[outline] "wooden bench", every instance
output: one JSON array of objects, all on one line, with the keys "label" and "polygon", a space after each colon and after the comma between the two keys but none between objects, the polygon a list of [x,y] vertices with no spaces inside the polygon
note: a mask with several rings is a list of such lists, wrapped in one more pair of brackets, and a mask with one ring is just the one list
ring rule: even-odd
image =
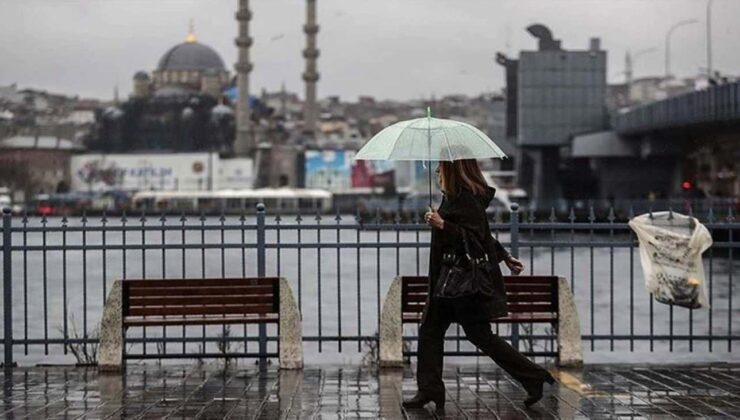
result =
[{"label": "wooden bench", "polygon": [[[564,278],[555,276],[504,276],[509,312],[508,316],[490,320],[494,324],[512,324],[512,344],[518,347],[518,324],[549,323],[556,329],[558,345],[556,351],[546,352],[524,352],[528,355],[549,356],[557,357],[560,366],[576,366],[582,363],[580,328],[576,308],[568,285]],[[381,365],[396,366],[402,361],[402,342],[400,348],[394,340],[402,339],[402,324],[419,323],[426,303],[428,283],[426,276],[404,276],[396,279],[388,292],[381,317],[380,351]],[[394,299],[396,304],[389,302],[389,298]]]},{"label": "wooden bench", "polygon": [[[279,344],[280,365],[284,368],[302,368],[302,339],[300,317],[292,291],[284,278],[258,278],[157,279],[153,280],[126,279],[117,281],[107,300],[101,327],[101,370],[118,370],[127,357],[124,346],[126,329],[133,327],[247,324],[278,324],[280,333]],[[207,357],[219,356],[209,352]]]}]

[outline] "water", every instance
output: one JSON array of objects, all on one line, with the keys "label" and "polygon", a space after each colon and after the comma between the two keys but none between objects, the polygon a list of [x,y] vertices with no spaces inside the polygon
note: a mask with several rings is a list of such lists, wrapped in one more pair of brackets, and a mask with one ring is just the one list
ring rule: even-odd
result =
[{"label": "water", "polygon": [[[68,250],[13,252],[14,338],[62,338],[66,327],[67,336],[93,337],[102,312],[104,297],[115,278],[257,276],[255,218],[245,220],[246,231],[234,227],[242,223],[235,217],[223,221],[232,228],[200,231],[200,225],[219,227],[221,221],[214,217],[201,220],[193,216],[184,223],[191,229],[170,231],[129,232],[124,236],[128,248],[144,242],[148,246],[163,243],[175,245],[167,249],[133,249],[100,251]],[[306,337],[375,335],[380,308],[387,289],[394,276],[426,274],[428,250],[414,245],[429,243],[428,232],[359,231],[355,229],[298,230],[285,226],[298,224],[294,217],[283,217],[279,223],[285,228],[267,230],[266,274],[287,277],[300,301]],[[692,311],[675,307],[671,324],[669,306],[654,302],[651,315],[650,299],[644,288],[637,248],[520,248],[520,257],[527,266],[525,274],[558,274],[572,282],[583,334],[650,335],[687,335],[718,335],[739,334],[733,319],[739,315],[740,287],[730,288],[730,278],[740,279],[740,264],[736,260],[731,267],[725,255],[704,259],[713,308]],[[652,352],[649,341],[636,340],[632,352],[629,341],[583,341],[586,362],[641,362],[738,361],[740,352],[730,350],[728,340],[713,343],[710,354],[708,341],[694,341],[691,353],[688,341],[674,341],[672,352],[668,340],[654,341]],[[358,363],[369,349],[368,344],[351,341],[334,341],[304,343],[306,363]],[[71,355],[64,355],[61,344],[48,346],[39,345],[15,346],[16,359],[20,365],[75,362]],[[103,240],[102,232],[69,232],[65,239],[61,231],[46,234],[47,245],[101,245]],[[180,249],[179,244],[246,244],[246,248],[220,249]],[[122,246],[124,238],[120,232],[106,232],[105,243],[110,247]],[[321,225],[340,226],[355,225],[351,216],[338,221],[328,216],[319,221]],[[626,243],[628,234],[594,236],[594,240]],[[29,232],[26,238],[27,246],[42,245],[44,238],[40,232]],[[168,327],[167,337],[181,337],[182,327]],[[201,327],[187,327],[187,337],[201,337]],[[220,326],[207,327],[206,335],[214,337],[223,332]],[[170,353],[182,351],[182,344],[168,343],[165,350]],[[147,328],[147,337],[162,336],[162,328]],[[162,226],[158,217],[149,217],[145,226]],[[230,351],[244,351],[245,342],[233,342]],[[166,226],[182,226],[178,217],[169,217]],[[128,219],[127,226],[141,226],[142,221],[133,217]],[[314,225],[318,220],[306,216],[299,223]],[[257,326],[249,326],[246,335],[256,338]],[[239,336],[245,332],[241,326],[233,327],[232,336]],[[13,234],[13,244],[23,244],[23,235]],[[60,219],[49,219],[48,227],[60,227]],[[588,234],[576,234],[575,241],[589,241]],[[164,350],[148,343],[148,354]],[[330,246],[319,250],[315,245],[319,239]],[[406,326],[406,334],[416,335],[416,327]],[[40,226],[40,219],[31,219],[28,227]],[[187,348],[197,351],[201,343],[190,343]],[[118,219],[107,222],[108,227],[121,225]],[[90,220],[87,226],[100,226],[100,220]],[[257,351],[256,343],[247,344],[248,351]],[[548,234],[534,237],[537,241],[550,239]],[[134,345],[130,351],[143,352],[141,345]],[[71,220],[69,226],[80,226],[80,220]],[[570,232],[555,239],[570,240]],[[134,329],[129,336],[140,336],[140,329]],[[532,239],[524,231],[520,240]],[[457,343],[451,341],[449,349],[457,349]],[[205,346],[215,352],[215,342]],[[297,248],[299,234],[304,248]],[[350,247],[336,248],[337,241]],[[472,349],[462,341],[460,349]],[[13,219],[14,226],[20,226],[20,219]],[[384,247],[400,242],[401,247]],[[546,332],[543,325],[534,332]],[[276,335],[272,325],[267,332]],[[507,334],[507,327],[502,327],[501,334]],[[509,241],[506,233],[500,240]],[[458,331],[453,325],[450,335]],[[268,350],[276,350],[272,342]]]}]

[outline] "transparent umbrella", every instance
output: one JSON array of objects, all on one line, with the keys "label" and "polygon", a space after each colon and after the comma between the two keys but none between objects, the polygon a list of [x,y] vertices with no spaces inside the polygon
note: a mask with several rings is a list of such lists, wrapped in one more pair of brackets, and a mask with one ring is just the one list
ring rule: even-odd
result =
[{"label": "transparent umbrella", "polygon": [[[505,158],[505,153],[484,133],[472,125],[459,121],[445,119],[431,118],[431,109],[427,107],[427,117],[403,121],[390,125],[371,138],[358,152],[355,156],[355,160],[389,160],[412,161],[450,161],[466,159]],[[432,185],[431,165],[428,165],[430,206]]]}]

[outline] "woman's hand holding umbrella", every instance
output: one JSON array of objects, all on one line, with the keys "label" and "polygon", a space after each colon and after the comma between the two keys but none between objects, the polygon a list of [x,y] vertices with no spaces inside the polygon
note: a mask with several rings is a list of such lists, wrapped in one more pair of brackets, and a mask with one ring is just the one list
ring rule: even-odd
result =
[{"label": "woman's hand holding umbrella", "polygon": [[444,221],[437,211],[431,206],[427,212],[426,212],[424,217],[427,224],[435,228],[442,230],[444,227]]}]

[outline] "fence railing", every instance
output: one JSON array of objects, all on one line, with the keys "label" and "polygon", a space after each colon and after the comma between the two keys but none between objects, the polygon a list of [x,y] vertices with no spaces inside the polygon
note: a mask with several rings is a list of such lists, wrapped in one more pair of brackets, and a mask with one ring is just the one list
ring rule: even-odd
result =
[{"label": "fence railing", "polygon": [[[7,210],[2,216],[3,330],[4,362],[7,367],[18,361],[34,363],[68,360],[68,353],[92,352],[98,341],[96,331],[110,284],[114,279],[271,276],[283,276],[293,285],[303,317],[306,360],[335,360],[338,353],[357,359],[375,350],[383,296],[396,275],[423,275],[427,271],[429,231],[419,214],[387,222],[378,215],[370,220],[351,215],[279,215],[259,206],[256,216],[147,214],[89,218],[11,216]],[[636,239],[626,223],[617,221],[612,212],[598,219],[592,210],[586,220],[576,220],[573,211],[566,220],[558,220],[554,213],[546,220],[537,220],[514,205],[510,211],[491,215],[492,233],[528,266],[524,274],[557,274],[569,278],[581,319],[582,334],[587,351],[612,353],[665,351],[692,352],[700,345],[703,351],[732,351],[733,342],[740,338],[732,318],[740,314],[733,304],[739,289],[732,287],[740,269],[733,256],[738,245],[733,236],[740,227],[731,209],[720,217],[711,210],[699,217],[713,234],[714,244],[704,257],[711,308],[692,310],[655,303],[644,289]],[[275,326],[223,327],[150,327],[126,336],[130,356],[169,358],[219,352],[235,355],[275,355],[277,343]],[[530,328],[515,335],[535,355],[537,346],[552,346],[552,330]],[[464,355],[467,346],[458,329],[449,336],[448,350]],[[511,340],[512,331],[505,327],[498,334]],[[407,327],[406,333],[412,344],[416,330]]]}]

